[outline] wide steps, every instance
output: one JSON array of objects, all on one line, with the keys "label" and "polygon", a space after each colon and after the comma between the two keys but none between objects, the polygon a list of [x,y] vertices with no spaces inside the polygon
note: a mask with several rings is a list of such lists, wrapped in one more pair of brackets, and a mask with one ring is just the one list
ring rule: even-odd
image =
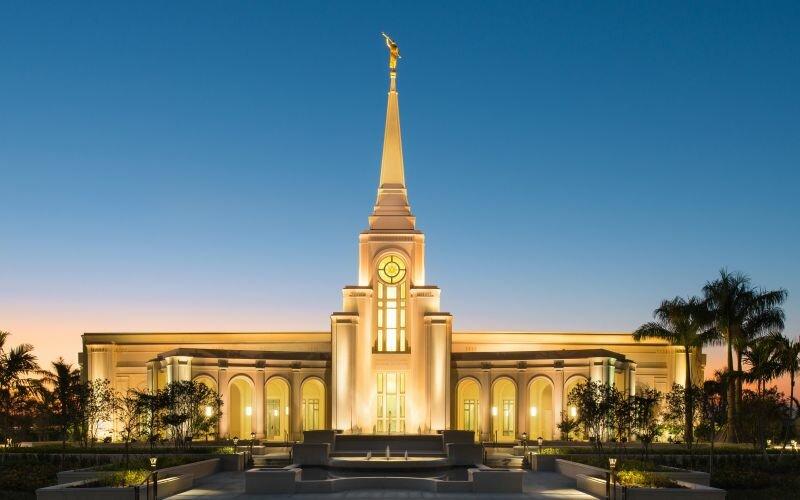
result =
[{"label": "wide steps", "polygon": [[490,467],[497,468],[522,469],[522,457],[510,455],[488,455],[486,459],[486,465]]}]

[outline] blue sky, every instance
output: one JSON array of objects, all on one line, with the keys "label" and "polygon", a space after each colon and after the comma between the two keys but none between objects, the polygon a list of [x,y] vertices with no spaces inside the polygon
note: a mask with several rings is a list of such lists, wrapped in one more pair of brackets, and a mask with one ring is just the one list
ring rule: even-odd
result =
[{"label": "blue sky", "polygon": [[800,187],[800,5],[796,2],[517,2],[491,3],[109,2],[3,2],[0,10],[0,247],[0,329],[12,330],[14,342],[33,341],[44,361],[61,354],[74,360],[82,330],[250,330],[328,328],[328,314],[340,308],[340,288],[356,280],[357,233],[365,228],[377,184],[387,82],[386,50],[378,33],[388,31],[400,43],[399,87],[407,177],[412,205],[428,243],[427,277],[443,289],[443,308],[455,314],[455,329],[627,330],[646,320],[662,298],[695,293],[724,266],[749,273],[758,286],[788,288],[788,334],[800,334]]}]

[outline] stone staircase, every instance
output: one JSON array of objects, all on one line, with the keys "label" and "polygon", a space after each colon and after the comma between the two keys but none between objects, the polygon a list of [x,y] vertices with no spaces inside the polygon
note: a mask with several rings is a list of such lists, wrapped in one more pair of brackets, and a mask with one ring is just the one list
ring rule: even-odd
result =
[{"label": "stone staircase", "polygon": [[508,454],[491,454],[487,456],[485,465],[495,468],[522,469],[522,457]]}]

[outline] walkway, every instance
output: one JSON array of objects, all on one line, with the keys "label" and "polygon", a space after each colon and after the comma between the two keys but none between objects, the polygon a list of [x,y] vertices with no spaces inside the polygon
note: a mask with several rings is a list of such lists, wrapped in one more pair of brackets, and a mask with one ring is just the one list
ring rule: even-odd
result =
[{"label": "walkway", "polygon": [[207,499],[209,498],[246,500],[267,499],[320,500],[365,499],[449,499],[454,500],[462,498],[507,500],[536,499],[546,500],[555,499],[582,500],[594,500],[594,497],[576,490],[574,480],[553,472],[526,472],[523,494],[489,494],[437,493],[406,490],[357,490],[327,494],[263,495],[249,495],[244,493],[244,478],[242,472],[222,472],[199,480],[193,489],[168,498],[172,500]]}]

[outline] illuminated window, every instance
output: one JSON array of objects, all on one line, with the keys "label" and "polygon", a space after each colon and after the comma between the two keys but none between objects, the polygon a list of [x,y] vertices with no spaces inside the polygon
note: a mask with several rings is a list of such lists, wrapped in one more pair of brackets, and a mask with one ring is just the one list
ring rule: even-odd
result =
[{"label": "illuminated window", "polygon": [[389,255],[380,261],[377,268],[377,274],[380,279],[376,281],[377,292],[376,311],[376,325],[377,331],[376,352],[408,352],[406,333],[406,316],[407,282],[405,278],[407,272],[405,263],[399,256]]},{"label": "illuminated window", "polygon": [[378,266],[378,274],[381,280],[389,284],[394,284],[400,282],[405,278],[406,270],[405,264],[400,257],[394,255],[390,255],[381,260]]}]

